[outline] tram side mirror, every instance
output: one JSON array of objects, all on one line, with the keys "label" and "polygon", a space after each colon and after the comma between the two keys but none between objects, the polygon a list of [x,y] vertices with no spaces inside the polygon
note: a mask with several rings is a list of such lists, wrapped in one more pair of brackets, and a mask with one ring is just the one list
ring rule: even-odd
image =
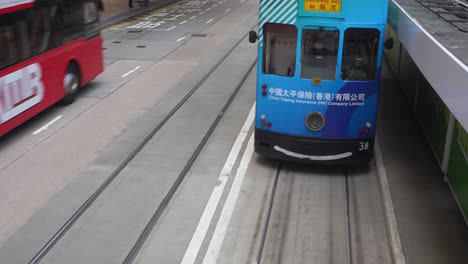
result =
[{"label": "tram side mirror", "polygon": [[393,49],[394,43],[394,39],[392,38],[387,38],[385,41],[385,48],[389,50],[389,49]]},{"label": "tram side mirror", "polygon": [[249,34],[249,42],[252,43],[256,43],[257,39],[258,39],[258,35],[257,34],[255,31],[250,31]]}]

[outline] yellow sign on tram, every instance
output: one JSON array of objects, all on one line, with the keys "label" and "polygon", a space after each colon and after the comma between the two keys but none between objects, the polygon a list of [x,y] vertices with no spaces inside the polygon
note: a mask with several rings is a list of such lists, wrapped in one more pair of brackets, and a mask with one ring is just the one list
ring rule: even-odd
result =
[{"label": "yellow sign on tram", "polygon": [[341,11],[341,4],[342,0],[304,0],[304,9],[305,11],[324,12],[329,12],[336,13]]}]

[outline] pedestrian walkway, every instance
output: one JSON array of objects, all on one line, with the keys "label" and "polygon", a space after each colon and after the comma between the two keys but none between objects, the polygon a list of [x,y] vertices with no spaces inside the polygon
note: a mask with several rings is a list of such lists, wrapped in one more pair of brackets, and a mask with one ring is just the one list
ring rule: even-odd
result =
[{"label": "pedestrian walkway", "polygon": [[379,116],[379,138],[394,207],[404,255],[408,264],[413,263],[468,263],[468,231],[462,215],[451,192],[449,187],[443,180],[443,176],[424,136],[418,128],[410,110],[388,67],[385,67],[382,78],[382,85]]}]

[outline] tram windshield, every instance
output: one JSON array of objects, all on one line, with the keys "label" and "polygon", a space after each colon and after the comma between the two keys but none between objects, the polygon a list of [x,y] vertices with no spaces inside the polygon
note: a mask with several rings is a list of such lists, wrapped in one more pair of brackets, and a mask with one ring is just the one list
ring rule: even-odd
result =
[{"label": "tram windshield", "polygon": [[293,77],[295,72],[296,56],[297,34],[297,28],[293,25],[266,23],[263,28],[264,29],[263,70],[264,74],[269,74]]},{"label": "tram windshield", "polygon": [[337,60],[339,37],[339,30],[336,28],[321,28],[319,29],[307,29],[303,30],[301,65],[301,78],[319,78],[325,80],[335,80],[336,76]]},{"label": "tram windshield", "polygon": [[344,38],[343,58],[342,71],[342,80],[374,80],[377,69],[378,49],[379,45],[380,33],[378,29],[360,28],[349,28],[345,31]]}]

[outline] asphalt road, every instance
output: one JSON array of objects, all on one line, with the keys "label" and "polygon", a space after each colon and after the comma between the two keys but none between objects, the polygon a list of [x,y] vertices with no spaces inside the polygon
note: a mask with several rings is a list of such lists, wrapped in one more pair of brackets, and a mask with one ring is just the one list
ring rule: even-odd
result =
[{"label": "asphalt road", "polygon": [[[366,169],[349,169],[309,166],[267,160],[253,153],[252,142],[255,93],[255,76],[256,46],[247,42],[246,33],[257,25],[258,0],[193,1],[186,0],[103,30],[106,71],[80,92],[77,102],[67,107],[53,107],[25,124],[0,141],[0,263],[27,263],[161,121],[165,123],[57,242],[41,259],[43,263],[123,263],[162,203],[167,205],[148,232],[134,259],[136,263],[393,263],[391,233],[388,229],[388,212],[384,206],[379,170],[373,162]],[[406,203],[404,199],[412,192],[402,187],[408,171],[397,166],[405,163],[392,155],[401,155],[400,141],[390,133],[383,132],[383,152],[395,198],[397,219],[405,232],[402,237],[407,256],[425,258],[411,252],[425,252],[412,242],[423,233],[427,244],[441,245],[455,237],[456,230],[463,230],[459,222],[443,235],[421,227],[414,233],[411,224],[431,228],[431,224],[419,225],[421,220],[416,202]],[[468,258],[463,251],[445,248],[427,252],[427,259],[446,259],[463,260]],[[391,77],[385,69],[383,99],[394,102]],[[386,100],[381,123],[386,131],[392,131],[387,125],[396,120]],[[454,202],[446,192],[442,212],[457,210]],[[167,204],[165,199],[183,172],[184,177]],[[166,115],[193,91],[192,95],[165,121]],[[190,167],[184,171],[202,142],[206,143]],[[414,214],[398,215],[410,206]],[[456,245],[463,245],[463,235],[458,235]],[[437,212],[428,202],[424,210]],[[424,149],[413,140],[412,149]],[[421,163],[431,163],[429,155]],[[232,96],[232,103],[224,109]]]}]

